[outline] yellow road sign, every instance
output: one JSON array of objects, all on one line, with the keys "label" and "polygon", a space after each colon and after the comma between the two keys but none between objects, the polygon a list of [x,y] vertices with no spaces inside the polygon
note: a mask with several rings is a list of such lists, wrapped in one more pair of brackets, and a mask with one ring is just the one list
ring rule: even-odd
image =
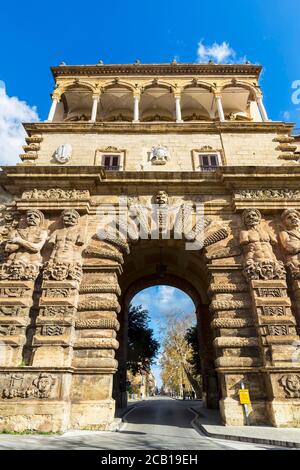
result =
[{"label": "yellow road sign", "polygon": [[250,396],[249,394],[249,390],[247,389],[241,389],[240,388],[239,393],[240,404],[244,405],[251,404]]}]

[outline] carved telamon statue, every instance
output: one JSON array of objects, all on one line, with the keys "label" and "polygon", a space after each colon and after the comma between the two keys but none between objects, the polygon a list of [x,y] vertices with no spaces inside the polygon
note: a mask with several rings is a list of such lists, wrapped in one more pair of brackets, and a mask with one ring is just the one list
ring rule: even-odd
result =
[{"label": "carved telamon statue", "polygon": [[19,227],[11,230],[8,238],[5,243],[4,250],[6,258],[1,267],[0,276],[1,279],[29,280],[34,280],[37,276],[42,262],[41,251],[47,237],[47,231],[43,228],[44,218],[42,212],[36,209],[31,209],[26,212],[25,228]]},{"label": "carved telamon statue", "polygon": [[82,274],[82,248],[85,241],[81,230],[79,224],[80,215],[75,209],[65,209],[61,215],[63,224],[63,228],[56,230],[49,239],[49,243],[54,245],[50,258],[44,269],[44,278],[58,280],[72,279],[80,281]]},{"label": "carved telamon statue", "polygon": [[300,279],[300,214],[297,210],[293,209],[286,209],[282,214],[281,218],[284,229],[280,232],[279,237],[280,242],[286,256],[286,266],[290,274],[293,279]]},{"label": "carved telamon statue", "polygon": [[269,231],[267,227],[261,224],[261,213],[256,209],[248,209],[243,212],[243,221],[246,229],[240,231],[240,243],[243,248],[244,256],[244,273],[248,280],[257,279],[263,279],[267,280],[274,279],[285,279],[285,270],[282,262],[278,261],[273,251],[272,245],[277,243],[276,237]]}]

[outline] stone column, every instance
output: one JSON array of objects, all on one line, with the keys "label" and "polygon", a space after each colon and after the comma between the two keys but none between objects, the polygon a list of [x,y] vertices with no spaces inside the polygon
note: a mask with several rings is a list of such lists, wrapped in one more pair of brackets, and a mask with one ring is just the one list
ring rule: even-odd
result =
[{"label": "stone column", "polygon": [[33,304],[33,296],[35,281],[38,275],[41,264],[41,258],[40,251],[46,241],[47,233],[43,227],[44,217],[42,213],[36,209],[26,211],[26,216],[19,221],[12,220],[10,226],[6,226],[5,237],[4,241],[1,233],[2,243],[2,264],[0,264],[0,329],[2,365],[6,367],[23,365],[23,351],[26,341],[26,328],[30,322],[29,312]]},{"label": "stone column", "polygon": [[244,253],[244,274],[249,283],[252,301],[252,309],[255,325],[259,340],[260,354],[262,365],[261,369],[264,379],[267,410],[269,423],[277,427],[284,426],[288,427],[299,426],[300,412],[300,387],[300,366],[293,359],[295,351],[295,345],[300,341],[296,329],[296,322],[291,311],[291,303],[287,293],[287,287],[285,269],[282,262],[277,260],[271,246],[278,242],[266,224],[261,221],[261,213],[255,209],[246,209],[243,214],[243,218],[246,229],[241,231],[240,238]]},{"label": "stone column", "polygon": [[175,104],[176,118],[176,122],[178,123],[182,123],[183,121],[182,122],[181,105],[181,95],[179,94],[175,94]]},{"label": "stone column", "polygon": [[261,116],[263,121],[265,122],[269,120],[268,117],[263,101],[262,96],[258,96],[257,95],[256,100],[259,110]]},{"label": "stone column", "polygon": [[52,122],[54,117],[57,105],[59,101],[59,98],[57,96],[53,96],[52,98],[52,102],[48,117],[47,121],[45,122]]},{"label": "stone column", "polygon": [[216,94],[215,97],[217,105],[218,115],[221,122],[225,121],[225,118],[222,103],[222,99],[220,94]]},{"label": "stone column", "polygon": [[79,287],[82,276],[81,250],[84,243],[84,236],[79,225],[80,216],[75,209],[67,209],[62,212],[61,221],[62,228],[56,230],[51,236],[48,242],[53,247],[50,259],[45,265],[43,273],[42,294],[39,306],[39,315],[36,321],[36,333],[33,340],[34,355],[33,366],[48,366],[50,359],[52,367],[70,367],[72,361],[75,332],[76,311],[79,297]]},{"label": "stone column", "polygon": [[259,346],[251,311],[251,299],[248,287],[243,276],[242,267],[239,262],[240,249],[236,246],[234,239],[228,240],[229,232],[227,226],[220,228],[208,225],[204,242],[206,249],[206,259],[210,282],[208,294],[211,300],[209,308],[213,335],[214,359],[214,366],[218,379],[217,383],[212,369],[209,378],[211,386],[219,389],[214,392],[215,398],[219,399],[220,414],[225,425],[245,425],[245,419],[243,409],[239,402],[238,391],[242,382],[251,383],[255,401],[252,416],[253,424],[261,424],[266,422],[265,398],[263,386],[261,384],[263,379],[259,373],[261,362],[259,356]]},{"label": "stone column", "polygon": [[112,238],[112,243],[93,238],[88,246],[84,251],[84,275],[80,290],[80,299],[78,307],[78,316],[76,322],[76,336],[74,344],[74,353],[72,366],[76,368],[73,378],[72,386],[71,427],[78,429],[110,429],[114,419],[115,403],[112,398],[113,376],[117,369],[117,362],[115,358],[115,352],[119,346],[116,336],[119,326],[117,315],[120,310],[118,299],[120,292],[117,275],[121,273],[121,266],[123,262],[122,247],[115,245]]},{"label": "stone column", "polygon": [[91,116],[90,122],[95,122],[97,117],[97,111],[99,99],[100,98],[99,95],[93,95],[93,102]]},{"label": "stone column", "polygon": [[133,97],[134,103],[134,114],[133,121],[134,123],[138,123],[140,118],[139,113],[140,94],[141,93],[135,93]]}]

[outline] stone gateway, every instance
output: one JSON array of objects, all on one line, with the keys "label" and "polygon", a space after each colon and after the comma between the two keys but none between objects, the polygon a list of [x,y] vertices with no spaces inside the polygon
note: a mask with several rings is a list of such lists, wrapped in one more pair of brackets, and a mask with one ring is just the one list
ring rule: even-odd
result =
[{"label": "stone gateway", "polygon": [[180,288],[192,298],[196,308],[205,402],[207,407],[219,408],[224,424],[243,425],[246,421],[238,398],[242,382],[251,393],[250,420],[252,425],[300,426],[300,356],[299,352],[300,300],[300,170],[291,124],[271,121],[267,115],[258,81],[262,67],[252,65],[172,64],[147,64],[72,66],[52,67],[55,84],[48,121],[23,125],[28,134],[19,165],[3,167],[0,176],[1,217],[0,244],[0,431],[27,431],[60,432],[70,429],[111,429],[116,406],[124,406],[126,399],[126,364],[128,307],[133,296],[144,287],[163,284]]}]

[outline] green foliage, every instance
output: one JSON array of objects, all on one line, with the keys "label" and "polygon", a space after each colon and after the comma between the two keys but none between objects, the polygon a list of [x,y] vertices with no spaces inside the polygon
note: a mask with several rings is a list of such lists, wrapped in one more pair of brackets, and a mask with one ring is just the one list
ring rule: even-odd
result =
[{"label": "green foliage", "polygon": [[193,372],[196,375],[201,375],[201,361],[199,351],[199,347],[198,334],[197,327],[196,325],[187,329],[187,331],[185,337],[186,340],[191,347],[192,349],[192,354],[190,360],[189,358],[189,363],[191,364]]},{"label": "green foliage", "polygon": [[153,331],[149,326],[149,316],[148,311],[141,306],[136,306],[130,305],[128,315],[128,344],[127,367],[134,375],[142,371],[149,371],[159,350],[159,343],[154,339]]}]

